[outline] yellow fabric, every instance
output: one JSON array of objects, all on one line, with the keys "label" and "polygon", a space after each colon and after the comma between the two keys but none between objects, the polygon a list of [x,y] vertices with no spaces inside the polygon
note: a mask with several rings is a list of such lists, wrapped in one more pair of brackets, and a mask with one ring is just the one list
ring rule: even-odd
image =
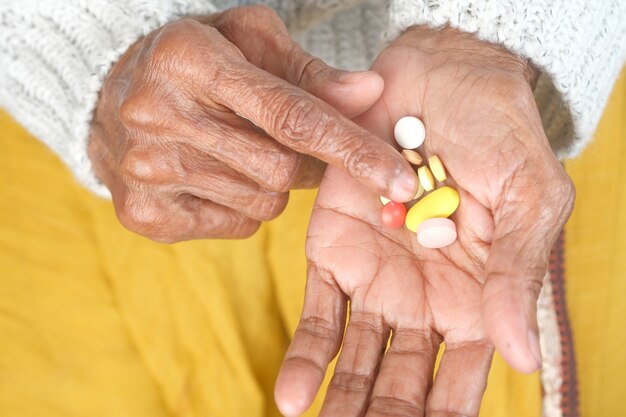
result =
[{"label": "yellow fabric", "polygon": [[565,165],[577,186],[577,198],[574,213],[566,228],[566,267],[568,271],[567,293],[574,334],[579,371],[582,416],[621,417],[626,416],[626,406],[624,402],[626,391],[626,295],[626,69],[615,87],[607,109],[596,133],[595,141],[586,149],[581,157]]},{"label": "yellow fabric", "polygon": [[[115,217],[110,203],[96,198],[78,186],[58,159],[5,114],[0,112],[0,416],[154,416],[269,417],[278,415],[272,400],[273,382],[283,353],[296,326],[303,295],[305,264],[303,249],[307,220],[315,193],[311,191],[293,192],[289,207],[279,219],[264,226],[253,238],[243,241],[196,241],[168,246],[151,242],[123,230]],[[623,140],[626,85],[622,81],[599,131],[599,138],[585,156],[570,167],[579,187],[578,205],[568,233],[570,281],[568,287],[579,355],[584,416],[618,416],[626,365],[626,333],[619,331],[626,310],[624,277],[626,233],[624,168],[618,162],[626,150]],[[540,415],[540,389],[538,375],[525,376],[512,372],[498,356],[494,363],[481,416],[531,417]],[[308,415],[317,415],[319,399]],[[600,225],[589,225],[589,219],[600,221]]]}]

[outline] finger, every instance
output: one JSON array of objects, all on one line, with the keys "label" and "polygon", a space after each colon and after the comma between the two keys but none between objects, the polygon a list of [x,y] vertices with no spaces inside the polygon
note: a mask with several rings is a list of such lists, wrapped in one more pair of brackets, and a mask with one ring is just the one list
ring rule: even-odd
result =
[{"label": "finger", "polygon": [[216,92],[216,100],[253,122],[278,141],[300,153],[304,153],[316,157],[341,168],[376,192],[398,201],[407,201],[412,197],[417,186],[415,174],[409,165],[391,145],[376,137],[346,118],[325,102],[281,80],[271,77],[251,65],[247,67],[243,65],[221,73],[221,77],[226,78],[219,84],[225,87]]},{"label": "finger", "polygon": [[[379,99],[383,89],[384,81],[380,75],[372,71],[345,71],[334,68],[305,52],[291,37],[278,15],[266,6],[255,5],[253,6],[234,8],[210,17],[206,22],[217,28],[223,36],[236,45],[250,63],[305,90],[330,104],[345,116],[351,118],[365,112]],[[245,24],[250,20],[254,24]]]},{"label": "finger", "polygon": [[259,222],[251,219],[234,210],[209,201],[200,199],[191,195],[179,195],[159,194],[149,191],[136,189],[122,193],[113,192],[113,200],[117,215],[121,223],[130,230],[153,240],[166,243],[171,243],[179,241],[204,238],[243,238],[251,236],[260,226]]},{"label": "finger", "polygon": [[[230,208],[253,220],[262,221],[273,220],[283,212],[287,205],[289,197],[287,192],[280,193],[263,191],[259,186],[232,169],[224,165],[209,173],[203,173],[189,178],[188,183],[179,185],[175,191],[180,192]],[[212,184],[208,188],[207,184]]]},{"label": "finger", "polygon": [[288,201],[288,194],[267,191],[244,175],[220,161],[214,159],[203,152],[186,144],[176,143],[169,143],[137,147],[127,151],[119,167],[127,182],[154,186],[172,194],[189,194],[231,208],[252,219],[263,221],[273,219],[283,211]]},{"label": "finger", "polygon": [[414,194],[417,188],[416,174],[407,162],[392,146],[368,132],[343,116],[329,104],[251,64],[242,57],[241,51],[221,37],[217,30],[198,24],[185,27],[185,42],[192,38],[195,44],[200,43],[204,47],[188,54],[194,61],[194,68],[203,67],[204,76],[196,80],[193,99],[208,109],[214,109],[216,103],[251,121],[279,142],[299,153],[307,154],[342,168],[377,193],[398,201],[408,201]]},{"label": "finger", "polygon": [[188,227],[180,229],[187,231],[177,240],[215,239],[240,239],[252,236],[260,228],[260,222],[250,218],[237,211],[210,201],[201,199],[190,194],[177,196],[177,201],[180,208],[177,212],[182,214],[181,224]]},{"label": "finger", "polygon": [[398,329],[393,331],[392,341],[383,359],[372,394],[366,417],[420,416],[424,414],[426,398],[431,385],[434,371],[434,366],[440,342],[440,338],[422,330],[406,329]]},{"label": "finger", "polygon": [[365,414],[371,393],[389,334],[389,329],[384,323],[381,316],[369,313],[351,311],[341,352],[320,413],[320,417],[340,416],[345,417],[359,417]]},{"label": "finger", "polygon": [[481,401],[486,388],[488,375],[494,351],[490,343],[482,341],[447,346],[438,369],[432,389],[429,394],[426,405],[426,417],[478,417]]},{"label": "finger", "polygon": [[[323,162],[315,158],[300,154],[279,143],[249,122],[234,115],[226,116],[208,108],[207,112],[212,113],[209,118],[218,122],[213,122],[211,128],[201,127],[193,127],[193,146],[245,175],[265,189],[277,192],[285,192],[292,189],[311,188],[319,185],[325,166]],[[187,138],[183,138],[186,144],[191,142]]]},{"label": "finger", "polygon": [[[310,155],[343,169],[377,193],[399,201],[408,201],[414,194],[417,188],[417,176],[408,163],[392,146],[368,132],[343,116],[329,104],[247,62],[238,59],[240,52],[234,48],[220,54],[193,56],[206,61],[207,74],[199,83],[198,92],[210,92],[205,96],[199,96],[194,99],[204,104],[206,108],[214,108],[215,102],[230,109],[257,125],[279,142],[299,153]],[[196,32],[196,42],[201,42],[204,36],[204,44],[216,43],[215,33],[205,28]],[[221,42],[222,49],[229,48]]]},{"label": "finger", "polygon": [[[496,348],[510,365],[521,372],[530,373],[542,367],[536,314],[538,297],[547,269],[549,254],[556,239],[573,208],[574,186],[558,164],[556,169],[543,169],[544,179],[540,182],[534,180],[538,174],[526,171],[516,174],[516,179],[502,191],[503,201],[494,212],[495,232],[486,267],[486,282],[482,295],[482,311],[486,329]],[[534,161],[527,166],[540,166],[541,162]]]},{"label": "finger", "polygon": [[323,380],[328,365],[337,353],[341,344],[346,314],[346,297],[336,284],[328,272],[317,269],[315,265],[310,263],[308,270],[307,283],[304,304],[299,324],[285,357],[278,376],[275,388],[275,400],[281,413],[288,417],[300,415],[310,406]]}]

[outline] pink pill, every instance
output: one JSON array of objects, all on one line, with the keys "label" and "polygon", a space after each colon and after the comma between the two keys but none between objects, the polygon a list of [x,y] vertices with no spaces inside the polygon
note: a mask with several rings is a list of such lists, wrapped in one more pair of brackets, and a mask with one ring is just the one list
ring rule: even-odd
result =
[{"label": "pink pill", "polygon": [[457,239],[457,233],[455,223],[451,220],[447,218],[432,218],[422,222],[419,226],[417,232],[417,240],[420,245],[428,248],[439,249],[450,245]]}]

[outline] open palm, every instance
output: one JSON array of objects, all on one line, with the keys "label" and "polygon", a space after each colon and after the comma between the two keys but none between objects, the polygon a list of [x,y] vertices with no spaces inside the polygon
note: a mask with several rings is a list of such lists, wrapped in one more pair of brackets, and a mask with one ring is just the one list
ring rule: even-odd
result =
[{"label": "open palm", "polygon": [[[495,345],[511,366],[529,373],[540,367],[536,325],[536,302],[552,244],[571,211],[574,193],[571,183],[551,152],[523,68],[515,58],[499,59],[507,53],[490,46],[483,61],[473,53],[446,55],[439,39],[423,38],[421,34],[408,32],[383,52],[372,67],[386,79],[382,98],[356,122],[390,141],[394,122],[406,115],[420,116],[427,128],[424,156],[437,153],[450,173],[448,182],[460,192],[461,204],[453,217],[458,229],[458,241],[439,251],[418,246],[415,234],[405,229],[388,229],[381,224],[379,198],[340,170],[327,168],[310,222],[306,247],[309,264],[306,295],[302,318],[277,382],[277,402],[285,415],[298,415],[310,404],[328,365],[344,342],[321,415],[331,416],[477,415]],[[446,350],[433,386],[432,374],[440,342],[446,342]],[[343,335],[348,299],[350,312],[348,327]],[[477,41],[461,36],[455,44]],[[389,349],[385,352],[391,330],[393,335]]]}]

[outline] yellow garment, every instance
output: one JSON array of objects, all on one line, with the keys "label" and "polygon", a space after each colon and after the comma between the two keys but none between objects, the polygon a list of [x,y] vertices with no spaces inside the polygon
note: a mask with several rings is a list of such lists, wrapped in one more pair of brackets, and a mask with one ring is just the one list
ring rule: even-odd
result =
[{"label": "yellow garment", "polygon": [[580,402],[581,416],[616,417],[626,416],[626,384],[626,293],[626,69],[615,87],[594,140],[579,158],[570,162],[566,166],[577,187],[577,198],[574,212],[566,228],[566,243],[567,295],[573,329],[579,372]]},{"label": "yellow garment", "polygon": [[[293,192],[286,212],[277,220],[265,225],[253,238],[243,241],[196,241],[167,246],[151,242],[121,228],[109,202],[96,198],[77,185],[60,161],[5,114],[0,115],[0,416],[116,416],[174,416],[249,417],[278,415],[272,399],[273,384],[282,355],[297,324],[305,278],[304,240],[307,221],[315,194],[311,191]],[[623,196],[626,192],[625,169],[617,163],[626,148],[623,142],[626,84],[622,81],[599,131],[599,141],[571,168],[579,186],[577,211],[570,224],[568,237],[569,297],[579,358],[584,416],[617,417],[626,373],[626,333],[618,331],[626,310],[624,277],[626,232]],[[494,362],[481,416],[538,417],[540,413],[540,388],[538,375],[525,376],[512,372],[498,356]],[[593,229],[580,218],[589,215],[604,223]],[[597,172],[580,173],[598,161]],[[614,190],[603,204],[596,195],[606,196],[607,189]],[[316,415],[320,398],[308,415]],[[619,260],[614,251],[621,249]]]}]

